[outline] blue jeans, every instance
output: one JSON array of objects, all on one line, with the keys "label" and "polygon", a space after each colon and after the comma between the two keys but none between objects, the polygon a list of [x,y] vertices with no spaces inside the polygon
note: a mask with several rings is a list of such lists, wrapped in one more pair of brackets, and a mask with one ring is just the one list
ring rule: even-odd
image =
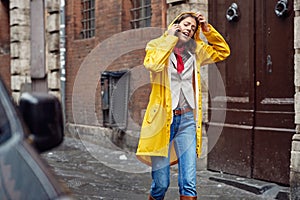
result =
[{"label": "blue jeans", "polygon": [[[173,121],[171,127],[170,139],[170,143],[174,142],[175,151],[178,157],[178,181],[179,191],[180,195],[191,196],[197,196],[196,187],[196,129],[193,112],[189,112],[182,115],[173,116]],[[157,200],[163,199],[168,188],[170,183],[170,159],[165,157],[157,156],[152,156],[152,181],[150,195]]]}]

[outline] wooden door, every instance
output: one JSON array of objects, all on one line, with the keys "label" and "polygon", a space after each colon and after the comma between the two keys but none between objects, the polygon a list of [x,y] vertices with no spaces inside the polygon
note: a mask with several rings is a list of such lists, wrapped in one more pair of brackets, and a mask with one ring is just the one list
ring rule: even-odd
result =
[{"label": "wooden door", "polygon": [[289,1],[288,7],[289,11],[286,16],[277,16],[274,11],[274,7],[277,5],[277,1],[257,1],[255,9],[256,11],[256,38],[255,81],[256,96],[255,107],[255,116],[253,156],[253,177],[272,181],[287,184],[289,183],[289,171],[292,136],[295,130],[294,119],[294,100],[293,96],[295,91],[293,82],[294,78],[294,25],[294,16],[292,15],[293,7],[293,2]]},{"label": "wooden door", "polygon": [[[293,2],[289,2],[287,15],[279,17],[274,12],[277,2],[273,0],[259,1],[235,1],[235,5],[230,0],[219,1],[209,0],[209,20],[225,38],[231,47],[231,56],[224,62],[217,64],[223,80],[227,96],[222,97],[217,94],[210,95],[209,113],[226,112],[225,122],[210,120],[207,126],[211,130],[221,125],[223,129],[217,143],[212,148],[208,155],[208,169],[253,178],[261,179],[285,184],[289,184],[289,170],[291,138],[294,132],[293,116],[294,117],[293,104],[294,87],[293,80],[293,16],[289,11],[293,10]],[[214,90],[219,86],[213,79],[215,70],[209,67],[209,90]],[[208,134],[209,141],[211,136]]]}]

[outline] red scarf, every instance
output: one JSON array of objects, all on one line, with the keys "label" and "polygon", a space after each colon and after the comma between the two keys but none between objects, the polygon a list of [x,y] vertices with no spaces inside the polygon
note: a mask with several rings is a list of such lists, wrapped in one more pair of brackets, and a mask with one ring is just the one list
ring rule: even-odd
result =
[{"label": "red scarf", "polygon": [[184,69],[184,64],[182,58],[182,56],[181,55],[184,50],[184,47],[178,48],[179,47],[175,47],[174,50],[177,61],[177,72],[178,74],[182,73],[182,72]]}]

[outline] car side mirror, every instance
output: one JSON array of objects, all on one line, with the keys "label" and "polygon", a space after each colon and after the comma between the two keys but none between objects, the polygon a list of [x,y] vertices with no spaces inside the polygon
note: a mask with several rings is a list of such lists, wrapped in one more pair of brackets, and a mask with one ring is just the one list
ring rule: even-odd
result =
[{"label": "car side mirror", "polygon": [[36,93],[38,92],[28,93],[26,92],[21,95],[20,99],[19,104],[20,111],[23,117],[24,121],[29,129],[30,133],[30,137],[32,138],[33,144],[40,153],[51,149],[59,145],[63,140],[64,134],[63,125],[62,110],[61,105],[58,99],[53,95],[45,93]]}]

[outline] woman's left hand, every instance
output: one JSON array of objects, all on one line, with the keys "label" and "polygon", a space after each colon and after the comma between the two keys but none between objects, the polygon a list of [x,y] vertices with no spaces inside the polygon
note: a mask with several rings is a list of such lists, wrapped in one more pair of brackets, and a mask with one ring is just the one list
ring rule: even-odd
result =
[{"label": "woman's left hand", "polygon": [[203,32],[209,32],[210,30],[209,25],[208,27],[208,22],[207,22],[205,17],[200,13],[196,13],[198,14],[196,16],[200,24],[201,28]]}]

